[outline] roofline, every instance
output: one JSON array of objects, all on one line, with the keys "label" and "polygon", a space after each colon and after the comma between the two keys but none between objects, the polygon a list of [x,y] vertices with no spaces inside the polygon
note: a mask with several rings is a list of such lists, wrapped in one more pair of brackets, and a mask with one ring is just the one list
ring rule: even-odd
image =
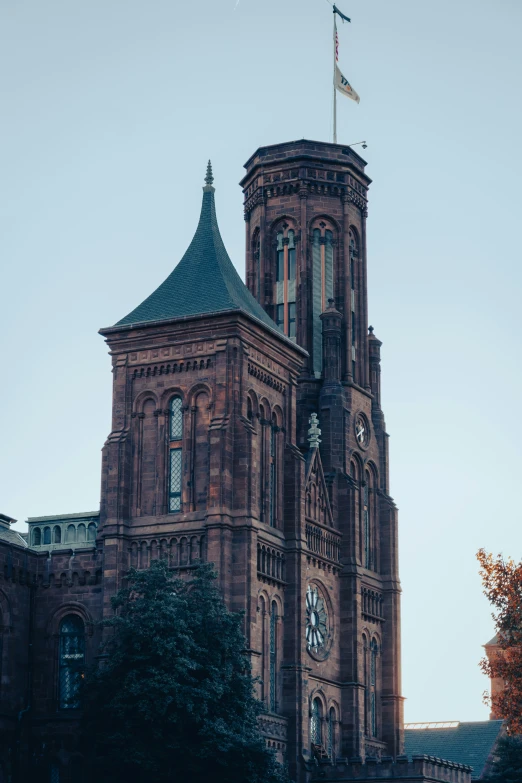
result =
[{"label": "roofline", "polygon": [[27,519],[27,523],[33,522],[56,521],[71,519],[88,518],[93,517],[100,516],[100,510],[90,512],[67,514],[46,516],[34,517],[30,517]]},{"label": "roofline", "polygon": [[337,147],[341,149],[349,148],[358,159],[366,166],[369,163],[364,159],[358,153],[353,150],[353,147],[347,144],[341,144],[316,140],[303,138],[285,142],[276,143],[269,145],[263,145],[257,148],[253,154],[249,158],[244,165],[245,170],[253,158],[263,149],[272,149],[278,147],[283,147],[301,143],[303,142],[311,144],[319,144],[331,147]]},{"label": "roofline", "polygon": [[[17,547],[24,551],[30,550],[33,551],[27,542],[23,539],[21,540],[25,543],[18,543],[8,540],[4,538],[0,537],[0,545],[11,546]],[[20,531],[10,531],[17,533],[21,536]]]},{"label": "roofline", "polygon": [[[463,726],[476,725],[489,725],[497,723],[505,723],[505,719],[486,719],[479,721],[453,721],[431,722],[427,721],[405,722],[405,731],[407,725],[417,725],[423,723],[427,725],[440,726],[440,730],[449,730]],[[440,723],[457,723],[458,726],[444,728]],[[416,731],[431,730],[427,728],[425,729],[415,729]],[[413,731],[414,729],[408,729]]]},{"label": "roofline", "polygon": [[101,328],[98,333],[104,336],[118,333],[123,331],[127,332],[136,329],[147,327],[197,320],[219,316],[234,314],[239,314],[243,315],[275,336],[286,345],[291,347],[303,356],[308,357],[309,355],[307,351],[278,330],[276,326],[272,327],[244,309],[238,307],[225,310],[215,311],[148,321],[143,321],[109,327]]}]

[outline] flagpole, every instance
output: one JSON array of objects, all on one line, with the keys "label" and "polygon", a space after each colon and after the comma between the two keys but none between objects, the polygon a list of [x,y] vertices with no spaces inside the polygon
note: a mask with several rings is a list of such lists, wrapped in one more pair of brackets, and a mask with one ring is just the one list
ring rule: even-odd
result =
[{"label": "flagpole", "polygon": [[337,144],[337,122],[336,99],[336,17],[335,6],[334,4],[333,15],[333,143]]}]

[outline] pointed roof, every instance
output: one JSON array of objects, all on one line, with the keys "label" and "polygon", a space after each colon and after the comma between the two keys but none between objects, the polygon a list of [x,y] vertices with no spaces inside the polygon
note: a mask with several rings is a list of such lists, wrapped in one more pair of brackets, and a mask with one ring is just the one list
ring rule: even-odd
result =
[{"label": "pointed roof", "polygon": [[142,324],[181,317],[234,310],[242,311],[257,319],[286,339],[280,330],[245,286],[229,257],[220,234],[216,217],[212,169],[209,161],[203,189],[203,199],[199,223],[192,241],[183,257],[168,277],[154,292],[129,314],[117,322],[116,326]]}]

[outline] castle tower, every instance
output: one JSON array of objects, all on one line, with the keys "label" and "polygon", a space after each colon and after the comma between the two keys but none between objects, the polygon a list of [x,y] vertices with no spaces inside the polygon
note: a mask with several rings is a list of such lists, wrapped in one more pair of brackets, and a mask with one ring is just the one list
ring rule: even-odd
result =
[{"label": "castle tower", "polygon": [[[307,350],[297,389],[297,442],[307,462],[301,530],[305,530],[305,541],[296,570],[296,585],[289,607],[312,621],[319,619],[309,607],[318,601],[326,617],[323,622],[324,640],[294,637],[286,655],[295,659],[300,649],[302,670],[299,697],[304,707],[296,737],[297,755],[361,757],[397,756],[403,749],[403,726],[400,675],[400,596],[396,507],[389,493],[387,436],[380,398],[380,342],[368,327],[367,304],[366,231],[368,179],[364,160],[349,147],[304,140],[259,148],[245,164],[246,174],[241,183],[244,192],[247,285],[254,296],[289,338]],[[307,435],[312,414],[317,412],[322,438],[311,441]]]}]

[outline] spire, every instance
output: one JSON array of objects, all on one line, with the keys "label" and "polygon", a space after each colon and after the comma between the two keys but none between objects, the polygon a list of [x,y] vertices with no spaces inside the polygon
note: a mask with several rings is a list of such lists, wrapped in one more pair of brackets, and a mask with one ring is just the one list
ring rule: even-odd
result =
[{"label": "spire", "polygon": [[118,322],[117,326],[145,323],[195,315],[233,310],[240,310],[254,317],[276,332],[280,330],[245,286],[228,255],[219,232],[215,208],[215,190],[212,185],[213,177],[211,164],[209,160],[206,175],[199,223],[191,243],[181,260],[163,283],[134,310]]},{"label": "spire", "polygon": [[207,186],[211,186],[213,183],[214,179],[213,175],[211,162],[209,158],[206,173],[205,182]]}]

